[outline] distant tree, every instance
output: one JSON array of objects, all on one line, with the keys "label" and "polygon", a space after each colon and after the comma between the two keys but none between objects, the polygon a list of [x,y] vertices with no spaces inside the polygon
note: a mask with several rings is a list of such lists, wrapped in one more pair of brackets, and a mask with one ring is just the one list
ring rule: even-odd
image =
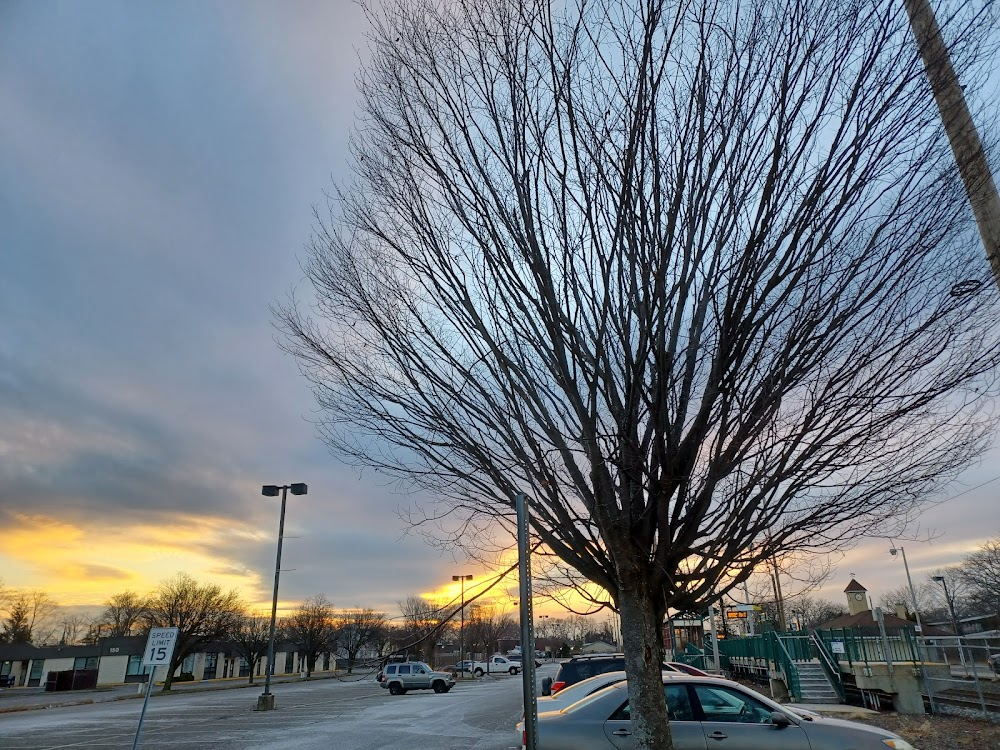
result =
[{"label": "distant tree", "polygon": [[792,609],[800,618],[800,624],[804,630],[809,630],[848,612],[846,605],[826,599],[819,599],[806,596],[792,602]]},{"label": "distant tree", "polygon": [[320,654],[334,650],[336,639],[333,605],[324,595],[317,595],[307,599],[289,616],[282,620],[282,636],[297,646],[300,657],[305,658],[306,677],[312,674],[317,659]]},{"label": "distant tree", "polygon": [[428,663],[432,662],[437,641],[442,624],[442,610],[440,606],[416,595],[409,595],[406,599],[398,602],[403,622],[401,634],[401,647],[408,651],[416,651]]},{"label": "distant tree", "polygon": [[1000,535],[988,540],[976,551],[966,556],[960,568],[960,574],[967,589],[969,602],[974,613],[995,615],[1000,621]]},{"label": "distant tree", "polygon": [[[929,616],[936,621],[948,620],[950,627],[954,627],[952,620],[957,621],[972,614],[972,604],[970,596],[971,591],[960,565],[955,565],[931,571],[927,574],[925,581],[929,599],[931,604]],[[943,584],[932,580],[936,577],[942,577],[947,588],[947,596]]]},{"label": "distant tree", "polygon": [[927,581],[917,580],[914,584],[913,595],[911,595],[909,584],[903,584],[882,593],[876,600],[876,604],[886,611],[894,613],[897,604],[903,604],[906,608],[908,615],[913,617],[914,613],[913,597],[916,596],[916,605],[922,621],[926,620],[926,615],[938,607],[933,602],[933,597],[930,588],[931,584]]},{"label": "distant tree", "polygon": [[346,610],[336,617],[334,623],[336,644],[344,653],[347,659],[347,673],[351,675],[358,653],[365,647],[370,645],[374,646],[387,630],[387,619],[385,614],[377,612],[372,609],[360,609]]},{"label": "distant tree", "polygon": [[178,627],[179,631],[175,649],[164,681],[163,692],[169,691],[176,671],[186,658],[208,642],[227,639],[234,632],[245,612],[245,606],[235,590],[224,592],[220,586],[213,584],[199,584],[191,575],[180,573],[173,578],[163,581],[151,595],[141,616],[144,628],[163,627]]},{"label": "distant tree", "polygon": [[89,631],[90,620],[86,616],[77,614],[66,614],[59,620],[59,628],[61,633],[59,637],[59,645],[73,645],[83,643],[87,636]]},{"label": "distant tree", "polygon": [[7,612],[0,638],[5,643],[47,643],[52,639],[57,631],[56,619],[60,607],[47,593],[37,590],[15,591],[7,594]]},{"label": "distant tree", "polygon": [[29,644],[32,640],[32,632],[29,615],[29,611],[26,601],[16,599],[9,607],[8,613],[4,621],[3,629],[0,633],[0,642],[7,644]]},{"label": "distant tree", "polygon": [[249,684],[253,684],[257,666],[267,654],[269,645],[270,631],[270,614],[244,614],[237,623],[230,636],[236,650],[246,661],[249,666]]},{"label": "distant tree", "polygon": [[136,628],[142,621],[145,609],[145,603],[140,595],[131,591],[125,591],[113,596],[105,602],[105,608],[102,614],[104,637],[120,637],[133,635]]},{"label": "distant tree", "polygon": [[501,639],[518,637],[518,630],[517,623],[511,615],[501,610],[498,606],[491,604],[475,604],[470,609],[470,615],[466,617],[465,642],[469,651],[482,651],[484,658],[488,658],[498,647],[498,643]]}]

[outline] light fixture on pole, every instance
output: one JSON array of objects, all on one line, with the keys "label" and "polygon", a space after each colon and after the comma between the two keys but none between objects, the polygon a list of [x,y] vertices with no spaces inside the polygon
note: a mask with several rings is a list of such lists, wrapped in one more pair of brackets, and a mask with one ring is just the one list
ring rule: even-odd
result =
[{"label": "light fixture on pole", "polygon": [[946,601],[955,634],[957,636],[961,635],[958,624],[953,601],[948,589],[945,577],[939,575],[937,576],[932,576],[932,581],[939,583],[943,586]]},{"label": "light fixture on pole", "polygon": [[264,693],[258,697],[257,710],[270,710],[274,708],[274,698],[270,690],[271,677],[274,669],[274,647],[278,591],[287,493],[290,488],[293,495],[307,495],[308,487],[303,483],[295,483],[288,485],[279,486],[273,485],[266,485],[262,487],[262,496],[277,497],[280,489],[281,498],[276,560],[268,648],[268,657],[265,672],[265,686]]},{"label": "light fixture on pole", "polygon": [[[452,575],[453,582],[461,581],[460,634],[460,662],[465,661],[464,646],[464,586],[466,580],[472,581],[473,577],[470,573],[469,575]],[[464,669],[459,672],[460,675],[464,675]]]}]

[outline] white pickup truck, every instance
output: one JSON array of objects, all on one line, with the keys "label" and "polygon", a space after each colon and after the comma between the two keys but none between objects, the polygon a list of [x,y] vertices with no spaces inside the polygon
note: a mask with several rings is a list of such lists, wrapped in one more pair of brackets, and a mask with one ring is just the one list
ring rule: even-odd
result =
[{"label": "white pickup truck", "polygon": [[508,673],[511,675],[516,675],[520,673],[522,664],[512,661],[501,655],[494,655],[487,661],[477,661],[472,663],[469,670],[477,677],[487,673]]}]

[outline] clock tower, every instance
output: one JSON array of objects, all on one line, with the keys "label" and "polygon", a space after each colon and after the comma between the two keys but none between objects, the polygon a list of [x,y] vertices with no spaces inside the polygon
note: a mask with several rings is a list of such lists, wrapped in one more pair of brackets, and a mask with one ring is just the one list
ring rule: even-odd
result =
[{"label": "clock tower", "polygon": [[869,610],[869,607],[866,594],[867,590],[852,577],[850,582],[844,591],[848,599],[848,608],[850,615],[856,615]]}]

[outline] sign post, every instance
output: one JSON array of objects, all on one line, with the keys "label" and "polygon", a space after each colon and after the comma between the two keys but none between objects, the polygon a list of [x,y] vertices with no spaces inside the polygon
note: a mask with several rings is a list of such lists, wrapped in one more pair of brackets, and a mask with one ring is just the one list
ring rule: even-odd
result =
[{"label": "sign post", "polygon": [[152,667],[148,677],[147,688],[134,740],[132,746],[132,750],[137,749],[143,722],[154,680],[156,666],[166,666],[169,670],[179,631],[177,627],[151,628],[143,654],[142,665]]}]

